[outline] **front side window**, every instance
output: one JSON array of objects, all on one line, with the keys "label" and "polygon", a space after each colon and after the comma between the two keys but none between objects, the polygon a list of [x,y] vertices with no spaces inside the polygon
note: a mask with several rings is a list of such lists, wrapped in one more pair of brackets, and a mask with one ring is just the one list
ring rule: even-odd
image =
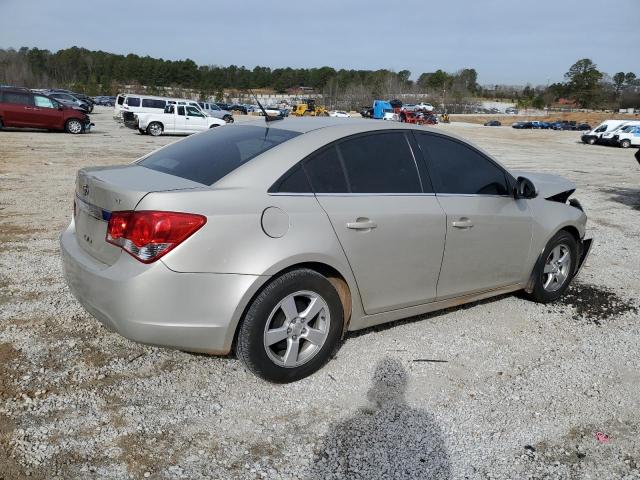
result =
[{"label": "front side window", "polygon": [[270,149],[301,134],[293,131],[257,126],[238,126],[234,127],[216,128],[168,146],[142,159],[138,164],[147,168],[173,175],[206,185],[211,185],[240,166]]},{"label": "front side window", "polygon": [[187,115],[189,116],[200,117],[204,117],[204,116],[196,107],[188,106],[186,107]]},{"label": "front side window", "polygon": [[137,107],[141,106],[140,105],[140,98],[138,97],[128,97],[126,102],[128,106]]},{"label": "front side window", "polygon": [[55,103],[50,98],[42,96],[36,95],[34,97],[35,106],[41,108],[46,108],[55,109],[56,107]]},{"label": "front side window", "polygon": [[401,194],[422,192],[420,181],[415,161],[407,139],[403,132],[385,132],[361,136],[340,142],[338,146],[344,165],[351,193],[396,193]]},{"label": "front side window", "polygon": [[420,133],[416,135],[419,146],[428,158],[431,168],[436,193],[456,194],[489,195],[508,195],[509,190],[504,170],[480,153],[458,141],[438,135]]}]

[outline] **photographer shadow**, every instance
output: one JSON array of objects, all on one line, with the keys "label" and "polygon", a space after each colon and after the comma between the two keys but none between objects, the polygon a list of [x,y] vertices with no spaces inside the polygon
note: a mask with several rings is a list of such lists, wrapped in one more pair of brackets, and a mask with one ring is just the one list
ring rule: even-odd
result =
[{"label": "photographer shadow", "polygon": [[372,406],[359,409],[353,416],[333,426],[317,451],[310,472],[305,478],[322,480],[335,478],[376,480],[381,479],[431,479],[446,480],[451,478],[449,459],[442,432],[433,415],[422,410],[410,407],[405,400],[408,376],[400,361],[386,357],[376,365],[372,386],[366,395]]}]

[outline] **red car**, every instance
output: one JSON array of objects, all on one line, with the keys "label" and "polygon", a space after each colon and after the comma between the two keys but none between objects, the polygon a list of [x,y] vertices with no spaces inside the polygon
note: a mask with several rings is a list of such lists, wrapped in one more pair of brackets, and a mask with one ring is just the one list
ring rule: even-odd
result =
[{"label": "red car", "polygon": [[92,125],[88,115],[78,110],[63,105],[51,97],[21,88],[10,88],[2,87],[0,91],[0,130],[4,127],[35,128],[64,131],[74,134],[89,132]]}]

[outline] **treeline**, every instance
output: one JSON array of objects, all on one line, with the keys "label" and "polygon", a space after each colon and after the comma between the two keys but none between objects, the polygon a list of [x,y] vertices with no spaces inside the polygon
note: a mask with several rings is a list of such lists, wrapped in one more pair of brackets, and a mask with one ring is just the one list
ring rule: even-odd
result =
[{"label": "treeline", "polygon": [[[208,94],[215,94],[226,89],[270,88],[283,93],[289,88],[303,86],[322,93],[326,88],[342,90],[356,86],[365,86],[374,94],[384,95],[390,88],[396,89],[396,93],[411,89],[415,84],[410,79],[411,73],[407,70],[396,72],[384,69],[378,70],[358,70],[336,69],[326,66],[318,68],[273,68],[260,66],[250,69],[240,66],[200,66],[190,59],[173,61],[135,55],[122,55],[74,47],[54,52],[33,48],[0,50],[0,83],[23,85],[29,87],[52,86],[78,88],[89,94],[114,93],[121,84],[135,84],[156,87],[178,87],[195,89]],[[473,69],[466,69],[456,74],[446,74],[451,79],[462,77],[455,87],[473,94],[477,88],[477,75]],[[433,74],[421,74],[418,86],[438,88],[439,71]]]}]

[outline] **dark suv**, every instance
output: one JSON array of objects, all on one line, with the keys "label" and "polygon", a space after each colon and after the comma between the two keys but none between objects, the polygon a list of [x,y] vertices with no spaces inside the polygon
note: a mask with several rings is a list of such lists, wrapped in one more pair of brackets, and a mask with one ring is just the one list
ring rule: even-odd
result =
[{"label": "dark suv", "polygon": [[78,110],[66,106],[46,95],[32,92],[26,89],[13,87],[11,88],[0,88],[0,130],[4,127],[35,128],[64,131],[74,134],[88,132],[93,125],[88,115]]}]

